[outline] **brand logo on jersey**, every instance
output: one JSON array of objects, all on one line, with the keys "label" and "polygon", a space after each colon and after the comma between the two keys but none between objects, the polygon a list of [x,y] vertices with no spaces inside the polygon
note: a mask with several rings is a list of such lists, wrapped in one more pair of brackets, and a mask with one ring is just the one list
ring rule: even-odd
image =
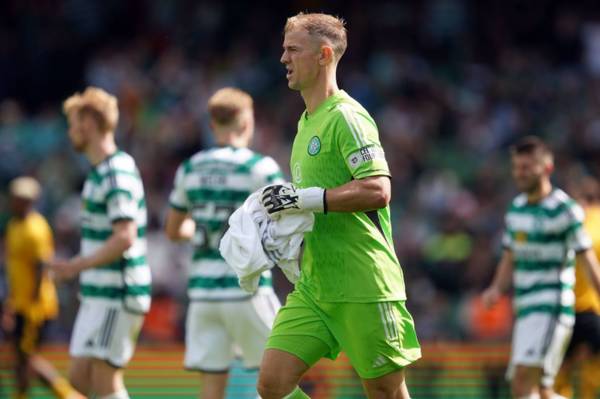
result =
[{"label": "brand logo on jersey", "polygon": [[317,155],[320,151],[321,147],[321,143],[319,138],[318,136],[314,136],[310,139],[307,150],[309,155],[313,156]]},{"label": "brand logo on jersey", "polygon": [[364,147],[353,153],[347,158],[348,165],[353,169],[357,168],[359,166],[363,163],[379,159],[381,160],[385,160],[385,156],[383,150],[379,147],[371,145],[371,146]]},{"label": "brand logo on jersey", "polygon": [[300,183],[302,180],[300,163],[298,162],[297,161],[294,165],[292,172],[293,182],[296,183]]}]

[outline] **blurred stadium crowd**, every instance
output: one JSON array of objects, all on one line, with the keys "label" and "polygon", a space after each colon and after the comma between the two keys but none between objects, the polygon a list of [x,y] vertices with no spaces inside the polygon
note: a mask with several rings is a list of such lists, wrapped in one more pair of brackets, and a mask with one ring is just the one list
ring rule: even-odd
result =
[{"label": "blurred stadium crowd", "polygon": [[[187,247],[169,243],[161,230],[176,167],[185,157],[212,144],[205,110],[207,98],[218,88],[234,84],[255,96],[257,129],[253,148],[274,157],[288,173],[288,156],[303,102],[287,88],[284,69],[279,63],[284,19],[300,10],[321,11],[342,15],[348,22],[350,46],[339,67],[340,85],[366,107],[376,119],[393,176],[393,223],[397,253],[405,271],[411,311],[422,339],[506,339],[510,333],[510,306],[508,301],[493,313],[482,312],[477,296],[491,278],[499,251],[503,212],[514,193],[506,149],[519,135],[536,134],[546,138],[557,154],[556,184],[568,190],[585,174],[600,176],[600,25],[600,9],[593,2],[519,1],[434,0],[407,2],[316,1],[266,2],[70,0],[7,1],[0,15],[0,211],[0,229],[8,216],[6,189],[9,179],[22,174],[34,175],[43,183],[44,193],[39,207],[54,227],[58,255],[65,257],[78,251],[79,235],[77,228],[80,189],[89,165],[70,149],[60,100],[89,84],[102,87],[119,97],[121,116],[117,137],[119,144],[136,158],[146,187],[149,213],[149,260],[154,274],[155,312],[148,316],[146,338],[180,338],[184,306]],[[75,308],[75,286],[62,286],[60,293],[64,311],[54,333],[60,338],[70,328]],[[282,296],[289,287],[280,285]]]}]

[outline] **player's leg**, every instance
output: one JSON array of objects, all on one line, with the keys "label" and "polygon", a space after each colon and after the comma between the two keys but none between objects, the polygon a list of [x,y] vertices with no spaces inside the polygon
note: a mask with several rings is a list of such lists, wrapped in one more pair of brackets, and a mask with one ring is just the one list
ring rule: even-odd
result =
[{"label": "player's leg", "polygon": [[201,375],[201,382],[202,380],[201,388],[199,394],[199,398],[204,399],[223,399],[225,396],[229,373],[227,372],[209,373],[211,372],[203,372]]},{"label": "player's leg", "polygon": [[556,376],[564,359],[566,349],[574,331],[572,325],[567,325],[563,322],[559,321],[550,322],[548,330],[549,333],[547,343],[544,347],[542,369],[542,375],[539,384],[539,390],[541,399],[562,399],[564,397],[555,393],[553,388]]},{"label": "player's leg", "polygon": [[[186,347],[184,363],[186,369],[200,371],[201,388],[198,396],[203,399],[224,399],[227,384],[229,368],[233,359],[232,341],[231,336],[227,332],[223,323],[223,319],[220,314],[220,308],[225,303],[215,302],[199,302],[191,302],[188,308],[186,323]],[[226,315],[227,318],[233,315]]]},{"label": "player's leg", "polygon": [[79,399],[84,397],[76,391],[72,385],[62,376],[50,362],[38,354],[35,354],[30,357],[29,363],[32,371],[42,379],[52,390],[57,397],[63,399]]},{"label": "player's leg", "polygon": [[595,354],[584,362],[581,367],[580,376],[580,399],[596,399],[600,386],[600,354]]},{"label": "player's leg", "polygon": [[526,398],[539,393],[539,385],[542,375],[542,371],[540,367],[527,366],[521,365],[515,365],[513,376],[511,382],[511,391],[514,398]]},{"label": "player's leg", "polygon": [[95,349],[97,339],[105,324],[105,308],[98,304],[94,305],[88,302],[84,301],[80,305],[72,331],[69,351],[71,358],[68,374],[69,381],[74,388],[85,395],[91,396],[92,357],[96,354]]},{"label": "player's leg", "polygon": [[394,301],[377,303],[351,303],[322,305],[329,317],[326,321],[349,358],[352,365],[360,377],[368,397],[373,398],[408,399],[409,395],[404,378],[404,368],[422,356],[417,338],[413,320],[405,305],[404,301]]},{"label": "player's leg", "polygon": [[560,395],[568,397],[573,397],[574,393],[573,384],[574,371],[575,367],[580,365],[589,357],[589,350],[588,345],[589,339],[587,336],[589,327],[586,312],[577,312],[575,315],[575,324],[573,330],[572,336],[570,340],[560,369],[555,379],[554,390]]},{"label": "player's leg", "polygon": [[600,315],[593,312],[583,312],[577,314],[573,340],[577,336],[582,348],[582,354],[580,362],[581,366],[580,371],[579,391],[581,399],[594,399],[600,385],[600,356]]},{"label": "player's leg", "polygon": [[567,345],[572,333],[572,328],[569,324],[568,317],[559,316],[543,313],[533,313],[524,317],[518,318],[514,326],[513,335],[511,359],[507,376],[511,382],[511,390],[514,397],[519,398],[539,394],[542,399],[556,398],[553,390],[554,380],[562,362]]},{"label": "player's leg", "polygon": [[37,327],[24,315],[19,313],[15,313],[14,318],[14,326],[13,335],[15,354],[15,364],[14,368],[17,392],[18,397],[26,397],[30,385],[31,375],[31,371],[29,365],[30,354],[35,350],[35,337]]},{"label": "player's leg", "polygon": [[[288,398],[299,399],[309,397],[298,388],[298,384],[303,374],[309,369],[309,365],[298,357],[290,353],[276,349],[266,349],[264,353],[260,369],[258,385],[258,393],[262,399],[277,399]],[[306,339],[307,348],[314,349],[315,345],[323,345],[323,350],[326,351],[330,349],[315,338],[311,339]]]},{"label": "player's leg", "polygon": [[232,337],[234,342],[241,349],[244,367],[247,369],[258,369],[260,366],[266,343],[273,325],[277,312],[281,306],[277,297],[271,289],[262,289],[250,299],[238,302],[226,302],[221,305],[221,310],[228,335]]},{"label": "player's leg", "polygon": [[73,331],[70,349],[70,353],[73,359],[70,376],[71,382],[79,391],[89,395],[93,393],[100,398],[128,398],[125,388],[121,369],[126,366],[133,354],[138,335],[143,322],[143,315],[127,312],[120,304],[96,301],[90,301],[81,303]]},{"label": "player's leg", "polygon": [[57,397],[62,399],[66,398],[70,399],[83,398],[56,369],[50,362],[38,354],[39,349],[44,337],[44,332],[47,326],[47,321],[44,320],[35,322],[28,319],[25,323],[23,338],[21,345],[21,349],[27,353],[27,358],[26,362],[31,373],[37,376],[46,384],[51,388]]},{"label": "player's leg", "polygon": [[26,397],[30,386],[30,382],[29,355],[23,352],[16,352],[15,364],[14,373],[15,371],[17,394],[18,392],[18,397]]},{"label": "player's leg", "polygon": [[274,323],[273,329],[268,339],[260,368],[258,384],[258,392],[263,399],[300,398],[306,398],[305,394],[298,388],[298,384],[303,374],[322,357],[335,358],[339,352],[339,346],[323,320],[323,314],[318,310],[310,299],[296,290],[289,295],[285,306],[280,309]]},{"label": "player's leg", "polygon": [[378,378],[368,379],[364,379],[361,381],[369,399],[409,399],[410,397],[406,384],[404,376],[404,370],[398,370]]},{"label": "player's leg", "polygon": [[574,392],[572,383],[571,379],[573,372],[573,363],[570,359],[565,361],[564,362],[555,379],[555,383],[554,387],[555,391],[559,394],[566,397],[573,397]]},{"label": "player's leg", "polygon": [[91,389],[98,398],[99,399],[127,399],[129,396],[125,387],[123,376],[123,370],[112,365],[103,359],[93,359],[91,366]]},{"label": "player's leg", "polygon": [[69,371],[68,376],[69,381],[74,388],[85,395],[89,395],[91,392],[91,379],[92,359],[84,357],[72,357],[70,363]]},{"label": "player's leg", "polygon": [[92,363],[91,377],[92,385],[92,391],[101,399],[125,399],[129,398],[123,379],[123,370],[131,360],[144,319],[143,315],[131,313],[126,310],[120,305],[108,305],[106,309],[106,321],[103,326],[103,333],[100,338],[96,340],[95,350],[96,354]]}]

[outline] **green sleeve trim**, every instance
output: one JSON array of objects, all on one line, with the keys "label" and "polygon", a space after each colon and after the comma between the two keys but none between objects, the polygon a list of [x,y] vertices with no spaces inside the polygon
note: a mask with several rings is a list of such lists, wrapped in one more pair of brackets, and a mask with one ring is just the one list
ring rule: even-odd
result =
[{"label": "green sleeve trim", "polygon": [[131,192],[127,190],[119,188],[115,188],[108,191],[106,195],[106,200],[108,200],[114,196],[119,195],[126,195],[129,199],[133,199],[133,196]]},{"label": "green sleeve trim", "polygon": [[188,213],[188,211],[187,207],[176,204],[172,201],[169,202],[170,207],[177,211],[184,213]]},{"label": "green sleeve trim", "polygon": [[182,165],[183,167],[184,174],[188,174],[189,173],[193,170],[193,166],[191,161],[192,160],[188,159],[184,161]]},{"label": "green sleeve trim", "polygon": [[123,221],[135,221],[135,218],[132,216],[126,216],[120,215],[110,220],[112,225],[113,224]]}]

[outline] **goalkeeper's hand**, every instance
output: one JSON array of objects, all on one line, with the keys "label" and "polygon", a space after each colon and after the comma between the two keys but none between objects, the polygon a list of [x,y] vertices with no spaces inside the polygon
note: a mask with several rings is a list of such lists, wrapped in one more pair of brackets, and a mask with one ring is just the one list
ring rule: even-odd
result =
[{"label": "goalkeeper's hand", "polygon": [[270,185],[263,189],[261,197],[261,202],[268,214],[272,216],[303,211],[318,212],[326,212],[325,193],[326,190],[318,187],[314,187],[303,189],[297,189],[289,182],[284,184]]}]

